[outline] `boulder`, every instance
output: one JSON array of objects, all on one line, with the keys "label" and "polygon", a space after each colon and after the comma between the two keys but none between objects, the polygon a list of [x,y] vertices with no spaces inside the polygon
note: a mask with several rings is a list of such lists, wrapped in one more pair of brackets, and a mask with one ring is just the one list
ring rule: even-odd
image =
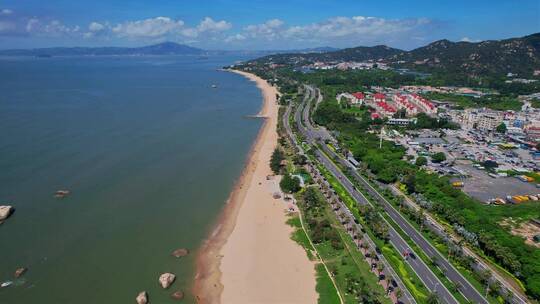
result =
[{"label": "boulder", "polygon": [[2,221],[6,219],[10,216],[13,211],[13,207],[8,205],[4,205],[6,206],[0,206],[0,221]]},{"label": "boulder", "polygon": [[173,251],[172,255],[177,258],[183,257],[189,254],[189,250],[185,248],[180,248]]},{"label": "boulder", "polygon": [[15,271],[14,276],[16,278],[18,278],[24,274],[27,270],[28,269],[24,267],[20,267],[22,268],[19,268]]},{"label": "boulder", "polygon": [[136,298],[136,303],[139,304],[146,304],[148,303],[148,299],[146,291],[141,291]]},{"label": "boulder", "polygon": [[166,289],[170,287],[174,281],[176,276],[174,274],[170,273],[163,273],[159,278],[159,282],[162,287],[162,288]]},{"label": "boulder", "polygon": [[182,300],[184,297],[184,293],[181,291],[179,290],[177,291],[172,294],[171,293],[171,298],[175,300]]}]

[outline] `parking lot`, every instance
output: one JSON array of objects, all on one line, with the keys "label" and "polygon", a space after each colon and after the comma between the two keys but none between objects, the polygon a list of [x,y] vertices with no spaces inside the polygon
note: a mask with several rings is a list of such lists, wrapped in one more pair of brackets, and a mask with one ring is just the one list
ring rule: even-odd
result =
[{"label": "parking lot", "polygon": [[523,182],[514,177],[501,177],[495,178],[488,176],[486,172],[473,167],[471,164],[457,164],[454,166],[467,173],[470,177],[460,180],[464,182],[463,191],[475,198],[483,202],[499,197],[505,199],[507,195],[535,195],[540,193],[540,189],[536,187],[536,184],[532,183]]}]

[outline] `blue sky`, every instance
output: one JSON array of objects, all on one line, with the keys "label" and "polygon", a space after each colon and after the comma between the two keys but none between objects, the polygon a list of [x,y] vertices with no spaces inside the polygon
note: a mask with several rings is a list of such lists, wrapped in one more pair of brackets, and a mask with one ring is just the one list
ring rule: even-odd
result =
[{"label": "blue sky", "polygon": [[166,41],[174,41],[208,49],[287,49],[326,46],[345,47],[382,44],[405,49],[411,49],[442,38],[471,41],[515,37],[540,32],[540,0],[491,0],[418,1],[314,0],[263,1],[259,0],[135,0],[131,1],[115,0],[95,0],[91,1],[69,0],[0,0],[0,49],[60,46],[137,46]]}]

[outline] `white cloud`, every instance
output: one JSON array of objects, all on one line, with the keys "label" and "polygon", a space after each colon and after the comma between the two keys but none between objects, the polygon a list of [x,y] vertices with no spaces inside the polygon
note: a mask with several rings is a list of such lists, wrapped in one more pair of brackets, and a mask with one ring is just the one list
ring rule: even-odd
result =
[{"label": "white cloud", "polygon": [[236,35],[227,36],[224,40],[224,42],[228,43],[242,41],[247,39],[247,37],[241,34],[234,34]]},{"label": "white cloud", "polygon": [[102,24],[97,22],[93,22],[88,26],[88,30],[91,32],[99,32],[105,30],[106,26]]},{"label": "white cloud", "polygon": [[[432,24],[432,20],[425,18],[403,19],[388,19],[376,17],[353,16],[351,17],[335,17],[309,24],[291,26],[278,19],[272,19],[260,24],[249,25],[239,33],[247,38],[245,43],[255,46],[278,47],[298,47],[328,45],[343,47],[359,45],[388,44],[393,44],[397,41],[411,41],[410,37],[421,34],[423,29],[428,29]],[[239,41],[233,36],[228,36],[225,41],[233,43]]]},{"label": "white cloud", "polygon": [[262,24],[254,25],[250,25],[245,28],[244,31],[246,35],[252,38],[259,38],[261,37],[267,39],[272,40],[280,36],[283,31],[283,27],[284,23],[282,20],[276,19],[271,19]]},{"label": "white cloud", "polygon": [[35,27],[36,29],[39,23],[39,20],[35,18],[30,18],[32,19],[29,19],[26,25],[26,30],[27,32],[31,32],[34,31]]},{"label": "white cloud", "polygon": [[42,36],[58,36],[73,35],[79,33],[81,27],[77,26],[68,26],[64,24],[57,20],[46,21],[42,21],[36,18],[32,18],[27,21],[26,26],[26,31],[30,34]]},{"label": "white cloud", "polygon": [[119,24],[113,27],[111,31],[120,37],[135,38],[151,38],[162,37],[168,34],[177,33],[184,27],[184,22],[181,20],[175,20],[168,17],[157,17],[148,19],[136,21],[130,21]]},{"label": "white cloud", "polygon": [[228,30],[232,28],[232,24],[228,22],[223,20],[219,21],[215,21],[211,18],[209,17],[205,17],[200,23],[197,27],[197,29],[198,33],[209,32],[223,32]]},{"label": "white cloud", "polygon": [[[129,39],[141,43],[148,43],[167,40],[196,44],[201,47],[221,48],[225,42],[243,48],[287,48],[310,47],[325,45],[344,47],[360,45],[388,44],[394,46],[418,44],[418,37],[428,40],[432,37],[435,28],[433,21],[424,18],[402,19],[390,19],[363,16],[335,17],[308,24],[290,25],[279,19],[270,19],[259,24],[252,24],[234,32],[232,24],[226,20],[217,20],[207,16],[195,24],[189,25],[182,20],[165,16],[136,20],[128,20],[113,24],[104,20],[91,22],[82,29],[75,25],[65,25],[61,21],[43,17],[21,16],[7,9],[0,9],[0,35],[67,37],[75,38],[119,40]],[[462,41],[474,41],[466,37]]]},{"label": "white cloud", "polygon": [[365,36],[386,36],[409,31],[414,28],[423,25],[427,24],[431,21],[423,18],[417,19],[410,19],[392,20],[374,17],[355,16],[353,17],[334,17],[321,22],[300,26],[283,27],[284,23],[280,20],[276,19],[271,20],[259,25],[251,25],[245,28],[245,32],[254,38],[263,38],[271,40],[278,38],[312,39],[331,38],[335,38],[360,35]]}]

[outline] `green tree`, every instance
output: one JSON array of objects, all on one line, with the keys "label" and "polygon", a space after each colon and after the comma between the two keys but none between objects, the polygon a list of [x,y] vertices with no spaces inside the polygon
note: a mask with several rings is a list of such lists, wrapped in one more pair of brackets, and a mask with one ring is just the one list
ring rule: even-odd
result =
[{"label": "green tree", "polygon": [[417,158],[415,162],[416,166],[420,166],[419,167],[423,166],[427,164],[427,160],[426,157],[422,156],[421,156],[417,157]]},{"label": "green tree", "polygon": [[403,179],[403,184],[406,186],[407,190],[408,193],[412,193],[416,192],[416,179],[415,174],[407,174]]},{"label": "green tree", "polygon": [[439,298],[437,294],[432,292],[432,293],[429,294],[426,300],[426,303],[429,304],[439,304]]},{"label": "green tree", "polygon": [[505,123],[503,123],[499,124],[496,128],[496,132],[498,133],[502,133],[502,134],[506,133],[507,129],[507,127]]},{"label": "green tree", "polygon": [[284,154],[279,147],[276,147],[271,157],[270,164],[270,166],[275,175],[280,173],[281,166],[281,163],[284,159]]},{"label": "green tree", "polygon": [[298,154],[294,156],[293,160],[296,165],[302,166],[306,164],[307,159],[305,155]]},{"label": "green tree", "polygon": [[442,152],[437,152],[431,156],[433,162],[438,163],[442,162],[446,160],[446,155]]},{"label": "green tree", "polygon": [[288,174],[285,174],[280,182],[280,186],[283,191],[287,193],[294,193],[299,191],[301,187],[300,186],[300,180],[296,177],[294,177]]}]

